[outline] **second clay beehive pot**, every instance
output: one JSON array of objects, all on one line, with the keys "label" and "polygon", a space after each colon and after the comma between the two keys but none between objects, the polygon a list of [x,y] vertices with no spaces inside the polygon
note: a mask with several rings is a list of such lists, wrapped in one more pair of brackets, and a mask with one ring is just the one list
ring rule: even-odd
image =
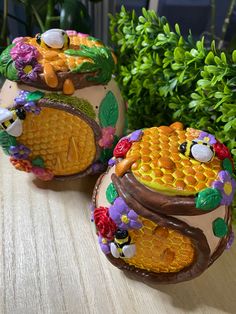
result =
[{"label": "second clay beehive pot", "polygon": [[107,172],[100,177],[95,188],[93,198],[93,218],[97,231],[100,247],[112,264],[135,275],[140,278],[160,283],[175,283],[191,279],[198,276],[214,262],[233,241],[233,234],[231,228],[231,205],[236,184],[232,174],[233,168],[232,158],[228,149],[211,134],[190,128],[185,129],[181,123],[177,122],[171,125],[139,130],[120,140],[114,150],[114,157],[110,160]]}]

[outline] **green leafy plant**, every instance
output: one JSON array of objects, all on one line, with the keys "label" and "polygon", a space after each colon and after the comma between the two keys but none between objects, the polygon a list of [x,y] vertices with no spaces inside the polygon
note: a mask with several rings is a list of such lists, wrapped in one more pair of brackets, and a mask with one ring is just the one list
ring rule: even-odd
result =
[{"label": "green leafy plant", "polygon": [[118,49],[117,79],[122,89],[124,97],[128,102],[128,108],[129,128],[134,129],[163,124],[167,125],[174,121],[179,120],[186,125],[214,133],[218,139],[227,144],[236,161],[236,51],[229,53],[222,52],[216,49],[214,40],[208,50],[204,44],[204,37],[195,43],[190,33],[187,39],[182,36],[178,24],[175,25],[175,30],[171,29],[165,17],[158,17],[154,11],[147,11],[143,8],[143,15],[138,18],[134,12],[128,13],[123,6],[120,13],[111,17],[110,28],[112,39]]}]

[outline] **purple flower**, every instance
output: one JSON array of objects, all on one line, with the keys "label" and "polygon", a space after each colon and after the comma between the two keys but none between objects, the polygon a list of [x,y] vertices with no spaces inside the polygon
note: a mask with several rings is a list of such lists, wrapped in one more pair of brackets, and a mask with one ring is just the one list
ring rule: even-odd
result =
[{"label": "purple flower", "polygon": [[214,136],[206,132],[200,132],[198,139],[199,140],[201,140],[208,143],[209,144],[213,145],[214,144],[217,142]]},{"label": "purple flower", "polygon": [[32,81],[36,81],[38,77],[38,75],[42,70],[42,66],[38,63],[36,59],[32,59],[30,62],[26,62],[22,59],[19,59],[15,61],[15,66],[18,71],[19,78],[24,82],[26,83],[30,83]]},{"label": "purple flower", "polygon": [[27,159],[29,155],[31,152],[31,150],[22,144],[15,146],[10,146],[9,153],[10,151],[10,155],[16,159]]},{"label": "purple flower", "polygon": [[133,132],[128,139],[130,139],[128,140],[132,142],[136,141],[139,141],[141,138],[143,134],[143,131],[141,130],[137,130]]},{"label": "purple flower", "polygon": [[11,49],[10,54],[13,60],[15,61],[17,60],[22,61],[25,63],[30,63],[33,59],[35,60],[39,57],[39,53],[36,47],[32,46],[27,44],[22,41],[18,41],[15,46]]},{"label": "purple flower", "polygon": [[134,210],[130,209],[123,199],[119,196],[114,202],[114,203],[109,209],[109,214],[112,220],[116,223],[119,228],[124,230],[133,229],[138,229],[142,227],[142,225],[138,220],[138,216],[135,212]]},{"label": "purple flower", "polygon": [[104,254],[109,254],[110,252],[110,242],[106,239],[100,235],[99,235],[98,239],[100,247]]},{"label": "purple flower", "polygon": [[31,101],[29,102],[28,102],[24,105],[24,109],[28,112],[29,112],[33,113],[37,115],[41,112],[41,108],[34,103],[36,102]]},{"label": "purple flower", "polygon": [[226,247],[227,250],[230,249],[234,241],[235,236],[234,238],[234,233],[235,232],[231,231],[228,241]]},{"label": "purple flower", "polygon": [[218,178],[219,176],[220,181],[214,181],[212,185],[212,187],[217,189],[221,191],[222,196],[221,203],[223,205],[229,205],[232,203],[236,186],[236,182],[231,176],[229,172],[223,170],[218,173]]},{"label": "purple flower", "polygon": [[110,166],[112,166],[116,164],[116,158],[113,157],[109,159],[108,164]]},{"label": "purple flower", "polygon": [[93,174],[100,173],[104,171],[104,167],[105,167],[103,163],[101,162],[95,162],[92,166],[92,172]]},{"label": "purple flower", "polygon": [[24,105],[27,101],[27,95],[30,93],[26,91],[21,90],[23,91],[20,91],[18,97],[17,97],[13,100],[15,101],[15,105]]}]

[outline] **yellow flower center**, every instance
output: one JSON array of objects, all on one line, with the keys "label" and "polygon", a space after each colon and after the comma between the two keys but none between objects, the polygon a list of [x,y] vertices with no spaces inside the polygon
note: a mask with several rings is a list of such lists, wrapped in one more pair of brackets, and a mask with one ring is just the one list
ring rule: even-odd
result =
[{"label": "yellow flower center", "polygon": [[121,217],[121,221],[126,224],[130,223],[129,222],[129,217],[128,219],[127,215],[122,215]]},{"label": "yellow flower center", "polygon": [[209,142],[210,140],[210,138],[208,137],[204,137],[203,141],[205,142]]},{"label": "yellow flower center", "polygon": [[102,238],[102,242],[103,244],[107,244],[107,240],[104,238]]},{"label": "yellow flower center", "polygon": [[23,70],[26,74],[30,73],[32,70],[32,66],[30,65],[26,65]]},{"label": "yellow flower center", "polygon": [[230,182],[226,182],[224,185],[224,191],[226,195],[230,195],[232,192],[232,186]]}]

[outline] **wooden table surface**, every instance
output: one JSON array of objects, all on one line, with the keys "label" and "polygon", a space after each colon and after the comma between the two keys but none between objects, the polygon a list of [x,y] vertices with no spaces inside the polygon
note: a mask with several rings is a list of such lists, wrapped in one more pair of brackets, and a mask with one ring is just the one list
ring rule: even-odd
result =
[{"label": "wooden table surface", "polygon": [[32,176],[13,169],[6,156],[1,153],[0,162],[0,200],[1,204],[0,223],[1,250],[0,259],[0,313],[17,314],[53,313],[57,314],[64,313],[98,313],[104,314],[123,313],[127,314],[138,313],[156,313],[160,314],[171,313],[236,313],[236,244],[231,250],[226,252],[211,268],[198,278],[192,281],[175,285],[160,285],[152,286],[130,279],[122,272],[111,265],[100,251],[93,226],[90,222],[90,212],[89,207],[91,195],[96,178],[92,177],[70,182],[53,182],[47,183],[36,180]]}]

